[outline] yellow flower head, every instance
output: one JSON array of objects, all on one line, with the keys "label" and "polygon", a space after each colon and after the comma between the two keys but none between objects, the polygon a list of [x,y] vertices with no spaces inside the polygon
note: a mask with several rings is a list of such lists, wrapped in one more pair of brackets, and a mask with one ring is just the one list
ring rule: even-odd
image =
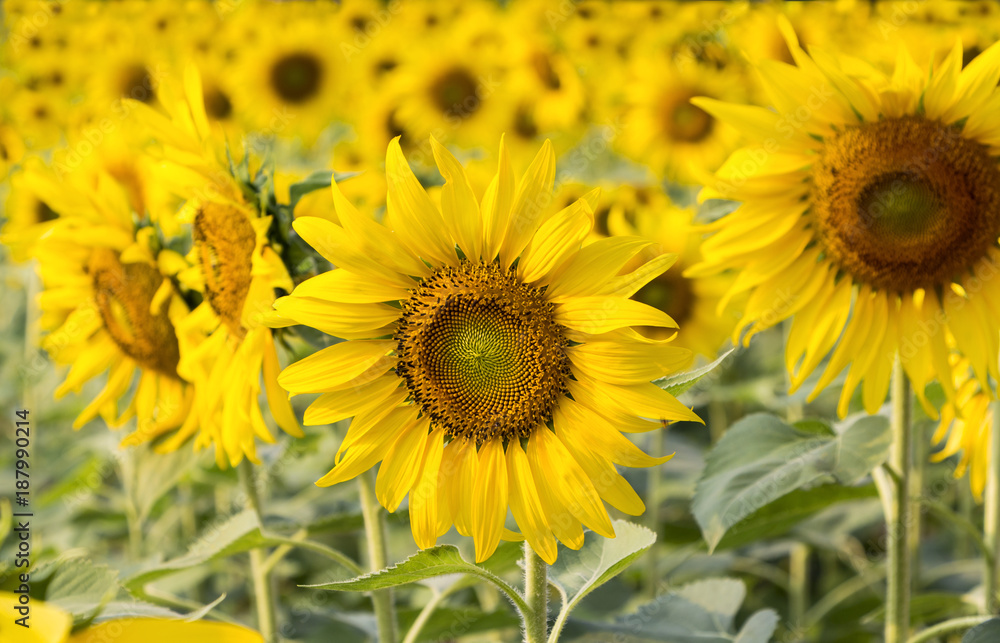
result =
[{"label": "yellow flower head", "polygon": [[[170,117],[142,107],[139,111],[150,135],[161,142],[160,179],[184,201],[180,220],[191,225],[194,244],[188,256],[191,265],[177,275],[182,284],[203,294],[203,301],[177,328],[181,353],[177,371],[197,389],[196,409],[201,418],[201,430],[195,441],[195,448],[214,446],[218,466],[237,465],[245,457],[257,463],[255,439],[271,442],[275,440],[265,421],[258,401],[262,380],[273,421],[288,434],[298,437],[302,434],[286,396],[277,385],[278,357],[271,329],[262,323],[274,300],[276,288],[292,291],[291,277],[268,238],[272,217],[263,215],[243,195],[247,188],[219,159],[225,149],[220,130],[213,128],[207,115],[200,77],[194,67],[186,68],[181,89],[165,81],[161,97]],[[166,444],[174,449],[191,434],[183,432]]]},{"label": "yellow flower head", "polygon": [[862,381],[864,409],[873,414],[886,398],[893,361],[897,354],[928,413],[937,414],[924,397],[924,386],[937,378],[950,400],[955,396],[948,359],[950,339],[970,362],[975,377],[985,388],[989,374],[996,380],[1000,314],[1000,280],[995,279],[1000,261],[1000,172],[996,160],[1000,129],[994,116],[1000,104],[1000,46],[993,46],[963,68],[959,42],[938,66],[921,70],[901,48],[893,74],[887,76],[862,61],[813,47],[808,55],[798,44],[787,22],[780,22],[796,65],[773,61],[761,61],[757,71],[776,109],[728,104],[704,98],[694,100],[699,107],[744,131],[752,143],[733,154],[701,196],[742,201],[742,206],[716,223],[717,232],[702,245],[705,262],[688,270],[688,275],[706,275],[732,269],[740,271],[729,293],[749,293],[749,300],[736,332],[750,328],[744,338],[792,317],[785,359],[794,388],[800,387],[828,354],[830,359],[811,396],[815,397],[850,365],[837,412],[846,415],[853,393]]},{"label": "yellow flower head", "polygon": [[525,537],[547,562],[556,559],[556,539],[575,549],[583,544],[583,524],[608,538],[615,535],[602,499],[628,514],[642,513],[643,503],[613,465],[650,466],[668,460],[645,455],[620,433],[654,430],[664,421],[698,419],[691,411],[651,382],[688,360],[690,351],[639,336],[631,326],[676,327],[667,314],[628,298],[672,263],[675,257],[663,254],[622,275],[623,266],[652,242],[633,237],[606,239],[582,246],[592,228],[596,190],[560,210],[550,207],[556,160],[546,142],[519,183],[513,178],[505,146],[501,145],[499,169],[482,198],[477,198],[461,164],[433,138],[432,151],[445,182],[437,207],[413,174],[395,139],[385,158],[388,187],[386,221],[379,223],[359,213],[334,184],[334,202],[341,225],[316,217],[297,218],[294,230],[339,269],[308,279],[274,305],[282,324],[305,324],[345,339],[284,369],[278,381],[291,393],[323,392],[306,412],[306,424],[323,424],[354,417],[331,471],[316,483],[324,487],[353,478],[381,461],[375,492],[383,506],[394,511],[409,493],[411,527],[418,546],[429,547],[455,523],[459,533],[474,537],[477,561],[491,556],[503,534],[508,507]]},{"label": "yellow flower head", "polygon": [[[43,194],[55,216],[29,251],[38,261],[44,289],[39,298],[42,327],[49,331],[41,344],[59,364],[73,364],[65,380],[55,393],[58,398],[71,391],[79,393],[84,383],[108,371],[107,385],[73,422],[76,429],[100,414],[110,426],[119,426],[135,414],[138,429],[124,439],[123,444],[143,443],[173,430],[183,434],[197,428],[198,416],[190,413],[194,390],[178,375],[179,345],[175,329],[190,312],[170,279],[184,259],[175,252],[164,248],[154,229],[133,216],[126,190],[103,171],[64,177],[60,183],[40,171],[28,171],[23,176],[24,188],[40,198]],[[126,409],[119,414],[117,402],[128,394],[137,378],[138,384]]]}]

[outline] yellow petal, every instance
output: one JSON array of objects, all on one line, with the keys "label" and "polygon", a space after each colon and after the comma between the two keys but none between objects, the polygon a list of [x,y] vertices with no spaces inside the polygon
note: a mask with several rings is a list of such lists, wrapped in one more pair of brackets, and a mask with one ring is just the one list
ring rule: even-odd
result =
[{"label": "yellow petal", "polygon": [[492,181],[483,197],[481,208],[483,216],[483,229],[484,237],[482,257],[486,262],[490,262],[497,256],[503,243],[514,197],[515,183],[503,135],[502,134],[498,159],[498,172]]},{"label": "yellow petal", "polygon": [[430,420],[426,417],[417,421],[410,427],[400,432],[386,454],[380,467],[376,483],[376,494],[381,504],[391,512],[396,510],[416,481],[424,456],[429,436]]},{"label": "yellow petal", "polygon": [[370,410],[382,404],[392,393],[398,389],[401,380],[392,372],[362,387],[354,387],[322,394],[305,411],[304,422],[308,425],[331,424]]},{"label": "yellow petal", "polygon": [[294,220],[292,225],[295,231],[311,246],[325,258],[339,268],[343,268],[351,272],[364,275],[371,274],[388,283],[406,288],[414,285],[413,280],[390,267],[392,264],[381,263],[372,257],[368,248],[364,248],[342,227],[319,217],[299,217]]},{"label": "yellow petal", "polygon": [[[21,613],[17,608],[23,605],[19,600],[22,595],[26,600],[28,595],[12,592],[0,591],[0,637],[5,641],[24,643],[65,643],[73,622],[72,616],[58,607],[40,601],[36,598],[32,598],[29,606],[24,608],[27,613]],[[11,586],[16,587],[20,584],[16,576],[12,573]],[[23,627],[14,621],[29,616],[24,622],[29,627]]]},{"label": "yellow petal", "polygon": [[314,484],[321,487],[330,486],[353,478],[368,470],[383,458],[390,447],[400,434],[413,427],[417,422],[418,411],[413,405],[396,408],[389,412],[377,431],[369,431],[360,439],[352,443],[344,456],[333,469]]},{"label": "yellow petal", "polygon": [[292,295],[279,298],[274,303],[274,307],[278,314],[304,325],[312,327],[331,335],[349,339],[365,339],[384,335],[383,329],[397,321],[401,314],[399,308],[380,303],[366,304],[348,304]]},{"label": "yellow petal", "polygon": [[461,163],[442,145],[432,136],[430,140],[433,154],[438,168],[446,182],[441,191],[441,199],[444,221],[454,241],[470,259],[477,259],[481,256],[483,239],[482,218],[477,200]]},{"label": "yellow petal", "polygon": [[178,619],[136,618],[126,618],[107,621],[96,625],[90,625],[69,638],[65,643],[102,643],[108,641],[119,643],[174,643],[178,641],[224,643],[264,643],[263,637],[257,632],[234,624],[205,621],[190,622]]},{"label": "yellow petal", "polygon": [[507,222],[503,244],[500,249],[501,265],[507,268],[519,256],[541,222],[545,220],[546,211],[552,200],[552,192],[555,173],[555,157],[550,140],[546,140],[518,185],[513,201],[509,220]]},{"label": "yellow petal", "polygon": [[472,492],[472,533],[475,545],[477,563],[485,561],[493,554],[497,547],[503,530],[508,504],[508,480],[502,439],[496,438],[485,443],[480,449],[476,470],[475,482]]},{"label": "yellow petal", "polygon": [[386,177],[388,186],[387,209],[389,223],[397,232],[401,240],[414,256],[420,257],[435,265],[452,264],[457,262],[454,244],[448,237],[442,216],[414,175],[401,150],[398,136],[390,142],[386,157]]},{"label": "yellow petal", "polygon": [[581,522],[594,531],[608,538],[615,538],[615,533],[606,510],[592,482],[556,435],[545,427],[538,427],[529,438],[527,451],[533,473],[540,471],[546,471],[545,484],[557,502]]},{"label": "yellow petal", "polygon": [[445,432],[443,428],[433,430],[428,438],[427,446],[416,482],[410,492],[409,503],[409,512],[411,528],[415,542],[422,549],[433,547],[436,543],[439,531],[439,518],[438,514],[439,500],[439,476],[444,447]]},{"label": "yellow petal", "polygon": [[287,433],[295,437],[304,437],[298,423],[287,396],[278,383],[280,367],[273,339],[268,329],[265,344],[262,365],[262,372],[268,403],[271,413],[279,427]]},{"label": "yellow petal", "polygon": [[373,366],[391,351],[395,349],[396,343],[390,340],[359,340],[339,343],[321,350],[285,368],[279,376],[278,381],[284,389],[294,394],[306,392],[323,392],[329,390],[360,375]]},{"label": "yellow petal", "polygon": [[588,297],[577,297],[558,303],[556,307],[555,321],[572,329],[591,334],[598,334],[629,326],[652,326],[670,328],[677,328],[677,323],[664,312],[646,304],[617,296],[592,296]]},{"label": "yellow petal", "polygon": [[510,509],[519,527],[535,552],[550,565],[554,563],[557,557],[557,547],[554,535],[548,525],[542,505],[530,468],[527,456],[522,449],[518,440],[513,440],[507,445],[506,460],[509,482],[509,497]]},{"label": "yellow petal", "polygon": [[525,249],[518,264],[518,270],[524,282],[531,283],[540,279],[562,263],[570,254],[579,249],[583,241],[589,234],[593,226],[593,214],[584,200],[579,200],[558,213],[540,226]]},{"label": "yellow petal", "polygon": [[307,297],[334,302],[361,304],[405,300],[409,295],[407,290],[391,283],[383,282],[371,276],[356,274],[344,269],[334,269],[308,279],[299,284],[293,292],[294,296]]},{"label": "yellow petal", "polygon": [[651,381],[674,372],[690,363],[692,354],[689,349],[663,344],[647,344],[616,342],[589,342],[585,344],[568,347],[565,351],[577,369],[602,381],[614,384],[633,384]]}]

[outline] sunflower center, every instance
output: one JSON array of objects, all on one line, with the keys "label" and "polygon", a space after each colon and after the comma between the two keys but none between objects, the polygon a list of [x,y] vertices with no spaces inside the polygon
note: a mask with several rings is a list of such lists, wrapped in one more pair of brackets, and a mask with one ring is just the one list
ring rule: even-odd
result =
[{"label": "sunflower center", "polygon": [[155,98],[155,93],[152,78],[148,70],[144,65],[138,64],[130,65],[121,71],[119,92],[123,98],[130,98],[145,103],[152,103]]},{"label": "sunflower center", "polygon": [[824,246],[833,261],[859,281],[892,291],[903,292],[945,284],[974,266],[996,242],[1000,229],[1000,172],[984,146],[962,137],[957,129],[914,115],[851,127],[829,142],[813,172],[813,210]]},{"label": "sunflower center", "polygon": [[318,93],[323,77],[323,67],[320,61],[308,53],[292,53],[281,58],[272,66],[270,77],[272,88],[282,100],[292,103],[301,103],[307,101]]},{"label": "sunflower center", "polygon": [[714,119],[707,112],[689,102],[698,93],[684,93],[668,97],[665,102],[663,111],[665,132],[670,140],[686,143],[696,143],[710,135],[714,127]]},{"label": "sunflower center", "polygon": [[247,216],[234,207],[207,202],[194,217],[193,235],[204,276],[205,296],[213,310],[236,336],[243,337],[242,317],[243,308],[251,284],[252,257],[256,242],[255,232]]},{"label": "sunflower center", "polygon": [[442,113],[460,118],[464,118],[470,115],[478,109],[480,101],[478,95],[478,84],[474,76],[467,70],[463,68],[455,68],[448,71],[438,78],[431,87],[431,96],[435,105]]},{"label": "sunflower center", "polygon": [[423,282],[403,305],[403,314],[395,337],[400,361],[397,368],[415,400],[437,425],[445,427],[450,435],[476,439],[479,444],[498,435],[508,440],[528,436],[536,427],[548,420],[559,397],[564,393],[570,371],[563,328],[554,321],[554,308],[541,290],[519,283],[513,271],[503,271],[498,264],[462,263],[458,268],[444,267]]},{"label": "sunflower center", "polygon": [[216,120],[223,120],[228,118],[232,113],[232,103],[228,96],[224,91],[217,87],[210,87],[205,89],[203,100],[205,109],[208,116]]},{"label": "sunflower center", "polygon": [[[675,268],[656,277],[638,291],[635,296],[637,300],[666,312],[680,327],[691,315],[695,297],[690,280],[683,277],[679,268]],[[648,330],[659,330],[651,328]]]},{"label": "sunflower center", "polygon": [[162,275],[153,267],[143,263],[121,263],[117,255],[110,250],[102,249],[95,252],[88,267],[93,280],[96,302],[106,329],[120,349],[144,368],[155,370],[163,374],[176,377],[176,370],[179,359],[179,349],[174,328],[167,314],[166,301],[156,313],[150,310],[153,297],[162,282]]}]

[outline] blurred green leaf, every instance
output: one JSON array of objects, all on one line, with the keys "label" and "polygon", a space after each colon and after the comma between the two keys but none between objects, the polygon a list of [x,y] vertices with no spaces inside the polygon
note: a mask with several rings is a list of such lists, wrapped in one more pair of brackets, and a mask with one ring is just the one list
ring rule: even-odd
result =
[{"label": "blurred green leaf", "polygon": [[730,528],[716,546],[716,550],[740,547],[761,540],[782,536],[799,523],[832,505],[844,501],[878,497],[876,488],[872,484],[854,487],[831,484],[807,489],[796,489],[759,509]]},{"label": "blurred green leaf", "polygon": [[686,372],[663,378],[654,381],[653,383],[676,397],[687,391],[696,384],[704,377],[718,367],[735,349],[730,349],[721,355],[714,361],[706,365],[691,370]]},{"label": "blurred green leaf", "polygon": [[835,435],[808,433],[789,425],[773,415],[755,414],[744,418],[732,426],[706,457],[706,466],[696,487],[692,510],[710,550],[714,550],[729,529],[765,506],[797,489],[811,486],[831,476],[844,485],[854,483],[886,459],[890,440],[887,420],[879,416],[866,416]]},{"label": "blurred green leaf", "polygon": [[966,633],[962,640],[962,643],[994,643],[1000,640],[1000,618],[994,618],[973,628]]},{"label": "blurred green leaf", "polygon": [[[778,623],[778,616],[773,610],[760,610],[750,617],[737,635],[734,631],[734,620],[746,597],[746,588],[740,580],[721,578],[695,582],[664,594],[638,608],[635,613],[618,617],[614,623],[574,623],[566,632],[570,635],[581,626],[591,633],[599,631],[613,633],[615,642],[632,643],[640,641],[658,641],[676,643],[768,643]],[[603,641],[607,639],[606,635],[587,634],[583,639]]]},{"label": "blurred green leaf", "polygon": [[578,550],[561,549],[555,562],[550,569],[550,580],[561,589],[564,599],[561,614],[562,619],[587,595],[602,584],[619,574],[655,542],[657,536],[645,527],[617,519],[614,523],[615,538],[609,539],[592,532],[586,533],[583,546]]},{"label": "blurred green leaf", "polygon": [[61,608],[72,614],[76,622],[93,618],[119,591],[118,572],[105,565],[96,565],[88,559],[72,558],[58,563],[46,588],[44,600]]},{"label": "blurred green leaf", "polygon": [[125,487],[129,500],[140,522],[145,521],[157,501],[174,487],[193,465],[198,461],[199,457],[192,449],[180,449],[167,453],[157,453],[148,444],[129,449],[128,455],[122,460],[123,475],[125,479]]},{"label": "blurred green leaf", "polygon": [[519,593],[503,580],[484,567],[467,562],[462,558],[458,548],[452,545],[440,545],[418,552],[406,560],[394,566],[347,580],[304,586],[305,587],[338,591],[369,591],[402,585],[450,574],[470,574],[491,582],[503,591],[522,609],[528,608]]}]

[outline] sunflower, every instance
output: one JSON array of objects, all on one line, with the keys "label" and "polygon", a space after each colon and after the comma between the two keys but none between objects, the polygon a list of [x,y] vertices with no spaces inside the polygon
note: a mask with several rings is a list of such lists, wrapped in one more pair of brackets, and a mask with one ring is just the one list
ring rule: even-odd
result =
[{"label": "sunflower", "polygon": [[312,145],[320,133],[343,108],[338,97],[345,83],[339,62],[340,51],[330,43],[342,42],[347,38],[315,16],[309,15],[301,16],[294,13],[275,13],[271,18],[277,24],[263,32],[254,48],[238,60],[238,80],[233,86],[243,91],[233,99],[244,107],[250,126],[267,134],[289,138],[300,136],[306,145]]},{"label": "sunflower", "polygon": [[939,462],[957,454],[962,453],[954,474],[957,479],[969,472],[970,487],[977,500],[981,502],[989,469],[990,449],[993,415],[990,405],[992,396],[979,385],[970,368],[969,360],[954,353],[951,358],[953,370],[953,385],[957,395],[942,407],[939,423],[932,439],[933,443],[942,444],[942,449],[932,455],[932,461]]},{"label": "sunflower", "polygon": [[264,643],[263,637],[257,632],[235,624],[203,620],[192,621],[179,618],[133,616],[127,617],[97,619],[73,631],[74,620],[72,615],[53,602],[45,602],[33,597],[31,601],[31,616],[30,627],[24,629],[17,621],[25,616],[19,609],[23,596],[13,592],[0,591],[0,634],[6,640],[16,640],[22,643],[98,643],[115,639],[118,643],[165,643],[182,640],[192,643]]},{"label": "sunflower", "polygon": [[[184,433],[198,425],[198,415],[190,412],[195,391],[178,375],[179,347],[175,329],[189,313],[187,305],[172,284],[170,277],[184,261],[176,252],[163,248],[153,228],[135,218],[130,208],[126,190],[105,173],[96,171],[57,180],[41,172],[27,171],[24,176],[25,188],[41,198],[42,194],[56,216],[29,251],[38,260],[44,289],[39,298],[42,328],[49,331],[42,344],[56,363],[73,365],[56,394],[57,399],[71,391],[79,393],[84,383],[108,371],[108,383],[73,422],[76,430],[99,415],[113,428],[135,415],[138,429],[124,439],[123,444],[146,442],[174,429]],[[135,393],[125,410],[119,414],[118,403],[135,384]]]},{"label": "sunflower", "polygon": [[[505,35],[481,16],[490,10],[480,7],[473,14],[446,26],[447,33],[439,36],[416,54],[407,56],[394,71],[391,81],[386,84],[386,94],[399,97],[398,108],[392,112],[393,121],[403,133],[411,135],[422,144],[432,135],[451,143],[471,147],[477,146],[506,114],[510,102],[507,90],[507,57],[509,53]],[[431,150],[423,145],[420,163],[431,167],[433,161]]]},{"label": "sunflower", "polygon": [[[729,337],[739,317],[736,311],[743,302],[722,301],[734,280],[733,275],[726,274],[697,278],[684,277],[683,270],[701,261],[702,228],[694,222],[694,209],[675,206],[662,190],[644,187],[622,186],[612,193],[611,203],[604,217],[604,228],[607,234],[617,236],[640,236],[654,241],[656,245],[640,253],[633,261],[638,263],[659,252],[670,252],[678,257],[676,264],[637,291],[634,299],[665,311],[681,328],[674,343],[713,360]],[[642,328],[641,332],[652,337],[663,338],[673,334],[671,330],[659,328]]]},{"label": "sunflower", "polygon": [[[10,248],[12,260],[20,262],[30,259],[30,248],[58,216],[46,200],[35,191],[27,187],[23,172],[19,172],[10,177],[10,190],[4,210],[5,221],[0,236],[0,241]],[[28,165],[37,168],[36,162]]]},{"label": "sunflower", "polygon": [[[273,304],[275,288],[292,291],[291,277],[268,237],[272,217],[263,215],[244,197],[250,173],[243,182],[232,175],[220,157],[224,153],[205,112],[201,82],[195,66],[186,67],[182,90],[164,82],[162,99],[171,117],[137,106],[140,119],[163,146],[158,178],[183,200],[182,221],[190,224],[194,243],[187,259],[192,265],[177,275],[180,282],[201,292],[204,299],[178,327],[181,349],[178,371],[198,388],[197,412],[203,419],[195,448],[214,446],[218,466],[236,466],[245,457],[257,463],[255,438],[274,443],[258,402],[262,380],[273,421],[290,436],[303,436],[287,398],[276,383],[280,367],[272,330],[261,323]],[[168,445],[177,447],[192,434],[178,433]]]},{"label": "sunflower", "polygon": [[702,97],[693,101],[708,113],[743,130],[753,142],[732,155],[700,197],[740,200],[744,203],[717,223],[718,231],[701,246],[705,261],[687,271],[688,276],[715,274],[730,268],[740,271],[729,294],[749,293],[747,308],[736,332],[750,328],[744,338],[793,317],[785,354],[793,390],[801,386],[826,355],[832,355],[810,398],[814,398],[850,364],[837,412],[846,415],[854,391],[863,380],[863,408],[874,414],[884,401],[897,353],[923,405],[936,417],[923,389],[936,378],[950,400],[956,397],[948,361],[950,340],[970,362],[976,380],[985,387],[989,375],[997,378],[997,327],[1000,322],[1000,282],[995,278],[1000,260],[1000,170],[996,162],[1000,128],[993,117],[1000,104],[1000,46],[993,46],[962,69],[962,45],[956,44],[937,68],[921,69],[901,47],[893,76],[886,76],[862,62],[813,48],[809,56],[801,49],[787,21],[780,23],[797,66],[763,60],[757,68],[776,109],[733,105]]},{"label": "sunflower", "polygon": [[575,549],[583,544],[582,524],[607,537],[615,536],[602,500],[627,513],[640,514],[644,505],[613,465],[652,466],[670,458],[649,458],[618,432],[650,431],[668,420],[698,420],[689,409],[650,382],[689,358],[689,351],[639,336],[630,326],[676,327],[667,314],[628,298],[671,264],[672,255],[659,255],[629,274],[618,274],[627,261],[650,243],[638,238],[606,239],[581,247],[591,228],[596,190],[558,212],[548,207],[556,165],[550,144],[545,144],[517,185],[502,143],[498,171],[482,200],[476,198],[460,163],[433,138],[434,159],[446,181],[438,209],[417,181],[395,139],[388,148],[386,166],[388,185],[386,225],[359,214],[334,184],[333,195],[341,226],[319,218],[297,218],[294,229],[339,269],[308,279],[274,305],[280,323],[306,325],[345,339],[284,369],[278,381],[291,393],[323,392],[306,410],[306,424],[325,424],[354,416],[331,471],[316,483],[322,487],[349,480],[381,461],[375,491],[382,505],[394,512],[408,494],[411,526],[416,544],[426,549],[454,523],[459,533],[474,537],[477,561],[490,557],[503,533],[508,506],[528,542],[550,563],[556,559],[556,539]]},{"label": "sunflower", "polygon": [[740,79],[729,72],[698,64],[676,65],[666,58],[635,57],[632,62],[631,78],[626,91],[624,124],[620,141],[621,150],[631,158],[645,163],[671,180],[690,183],[697,180],[706,173],[716,170],[739,143],[739,132],[690,101],[694,96],[707,96],[745,103],[746,91]]}]

